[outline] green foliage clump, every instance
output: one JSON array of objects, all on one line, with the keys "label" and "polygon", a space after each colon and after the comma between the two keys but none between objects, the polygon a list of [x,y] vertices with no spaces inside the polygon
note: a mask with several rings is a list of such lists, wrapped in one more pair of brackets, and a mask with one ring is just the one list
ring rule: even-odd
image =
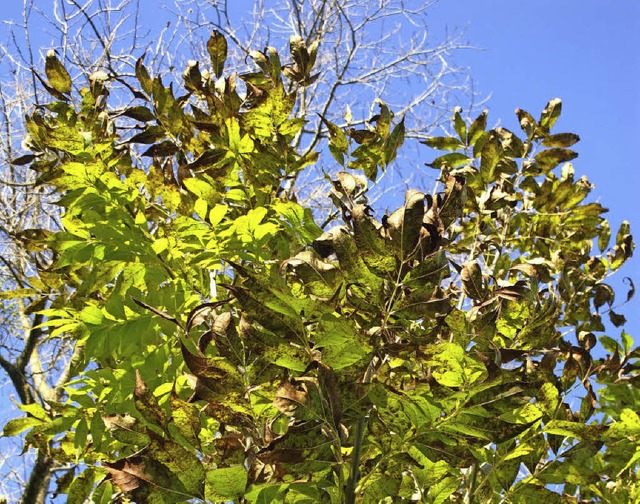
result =
[{"label": "green foliage clump", "polygon": [[[637,474],[640,429],[637,362],[640,354],[627,332],[617,339],[605,335],[604,314],[616,328],[626,321],[613,308],[616,295],[606,279],[633,254],[629,224],[622,224],[613,241],[603,206],[585,201],[592,187],[585,177],[575,180],[572,164],[576,134],[551,132],[562,106],[552,99],[537,120],[520,110],[521,136],[502,128],[488,129],[486,112],[469,124],[456,111],[453,123],[457,137],[433,137],[424,143],[445,152],[428,165],[440,171],[438,192],[408,191],[400,208],[376,221],[366,188],[393,161],[404,138],[404,126],[384,103],[365,127],[346,130],[326,120],[329,153],[344,169],[329,177],[339,225],[324,231],[308,209],[289,196],[288,184],[305,166],[318,162],[319,152],[300,154],[294,146],[306,119],[292,115],[300,89],[312,82],[317,45],[291,38],[292,63],[284,66],[275,50],[253,51],[256,73],[224,75],[227,42],[216,32],[208,42],[211,71],[192,62],[184,73],[184,95],[178,95],[137,61],[135,102],[122,110],[110,109],[108,76],[97,71],[77,99],[68,75],[53,53],[47,57],[46,84],[55,100],[28,116],[30,154],[20,158],[59,194],[62,229],[53,233],[33,233],[30,251],[48,250],[54,262],[30,280],[36,293],[48,301],[42,312],[49,338],[72,338],[77,346],[65,401],[21,406],[27,415],[4,426],[6,436],[28,431],[26,444],[71,467],[58,481],[58,493],[67,493],[70,501],[205,502],[573,502],[605,499],[620,503],[640,498]],[[606,359],[591,355],[600,346],[608,351]]]}]

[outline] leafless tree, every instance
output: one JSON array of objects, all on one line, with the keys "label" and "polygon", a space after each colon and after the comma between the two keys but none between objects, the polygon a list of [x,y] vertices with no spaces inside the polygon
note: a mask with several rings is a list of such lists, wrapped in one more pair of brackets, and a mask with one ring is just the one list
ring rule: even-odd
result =
[{"label": "leafless tree", "polygon": [[[41,76],[45,51],[53,48],[65,63],[77,88],[85,86],[89,75],[100,69],[108,74],[112,93],[121,106],[135,99],[134,69],[137,58],[147,52],[147,65],[156,71],[173,71],[178,78],[189,59],[207,60],[206,43],[213,29],[220,31],[231,42],[228,69],[250,70],[250,50],[270,45],[285,53],[291,35],[297,35],[307,43],[318,42],[317,79],[300,97],[298,114],[318,118],[308,124],[298,141],[302,150],[313,150],[326,139],[320,116],[344,126],[360,124],[372,114],[371,103],[380,98],[406,120],[408,136],[421,138],[438,126],[453,104],[473,104],[467,72],[453,64],[453,54],[464,47],[460,33],[444,34],[440,40],[431,35],[428,18],[433,2],[406,0],[255,0],[249,13],[225,0],[166,0],[161,15],[148,16],[148,11],[159,11],[156,0],[23,0],[21,18],[5,21],[0,30],[0,276],[3,291],[24,288],[24,298],[3,298],[0,314],[0,366],[3,370],[2,397],[11,396],[17,405],[64,400],[64,385],[69,381],[72,358],[81,351],[63,330],[53,335],[39,325],[44,319],[39,312],[48,302],[29,291],[47,278],[34,278],[35,265],[50,262],[46,251],[28,250],[23,243],[30,230],[46,224],[49,229],[59,228],[57,207],[51,204],[55,198],[44,185],[37,185],[34,175],[17,163],[28,145],[23,119],[26,113],[43,103]],[[64,471],[44,451],[33,448],[22,456],[19,438],[4,438],[0,440],[0,500],[44,503],[52,482]],[[317,171],[310,171],[292,183],[292,189],[312,198],[324,171],[339,169],[321,163]],[[21,414],[4,399],[0,423]]]}]

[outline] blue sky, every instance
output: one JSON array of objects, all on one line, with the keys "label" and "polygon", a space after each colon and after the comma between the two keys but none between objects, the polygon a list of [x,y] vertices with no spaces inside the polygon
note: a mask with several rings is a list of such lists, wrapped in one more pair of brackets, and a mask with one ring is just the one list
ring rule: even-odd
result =
[{"label": "blue sky", "polygon": [[[582,140],[573,147],[580,155],[573,163],[578,177],[585,174],[595,187],[590,196],[611,211],[607,215],[614,233],[623,220],[630,220],[636,243],[640,244],[640,168],[632,150],[640,144],[640,2],[629,0],[606,2],[591,0],[547,0],[532,2],[458,0],[441,2],[431,11],[432,26],[436,29],[465,28],[465,39],[479,50],[458,52],[456,63],[470,67],[476,91],[482,96],[491,96],[487,104],[490,123],[499,121],[507,128],[519,131],[514,109],[522,108],[537,117],[546,103],[555,96],[563,99],[563,113],[554,130],[578,133]],[[616,299],[622,302],[626,297],[626,288],[621,281],[623,276],[629,276],[640,290],[640,250],[621,270],[613,284],[620,289]],[[621,309],[628,321],[626,329],[640,343],[640,295]],[[619,330],[613,329],[611,335],[619,336]]]}]

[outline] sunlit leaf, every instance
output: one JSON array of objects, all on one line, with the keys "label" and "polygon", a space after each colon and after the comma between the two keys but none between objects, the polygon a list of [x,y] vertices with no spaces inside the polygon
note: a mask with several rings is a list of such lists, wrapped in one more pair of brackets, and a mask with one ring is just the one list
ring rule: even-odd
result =
[{"label": "sunlit leaf", "polygon": [[208,471],[206,475],[205,498],[210,501],[233,500],[244,494],[248,478],[246,470],[240,466],[233,466],[235,467],[221,468]]},{"label": "sunlit leaf", "polygon": [[217,77],[221,77],[227,56],[227,42],[224,36],[216,30],[214,30],[207,43],[207,50],[209,54],[214,73]]},{"label": "sunlit leaf", "polygon": [[58,58],[54,50],[49,50],[47,53],[45,63],[45,70],[48,81],[53,88],[60,93],[69,94],[71,91],[72,80],[68,72]]}]

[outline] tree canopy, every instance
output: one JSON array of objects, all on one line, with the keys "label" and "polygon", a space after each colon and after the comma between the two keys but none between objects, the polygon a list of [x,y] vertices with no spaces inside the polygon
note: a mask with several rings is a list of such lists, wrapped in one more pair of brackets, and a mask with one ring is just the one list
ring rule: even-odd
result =
[{"label": "tree canopy", "polygon": [[318,160],[318,150],[300,150],[296,141],[309,118],[293,115],[303,88],[313,82],[318,45],[293,36],[285,63],[274,48],[250,52],[256,71],[239,75],[226,70],[227,40],[215,31],[206,45],[210,61],[188,64],[179,91],[137,60],[135,101],[124,109],[110,106],[110,75],[96,70],[86,83],[75,83],[54,52],[49,53],[40,79],[53,99],[27,115],[27,154],[12,160],[37,172],[39,185],[52,188],[62,211],[61,229],[27,229],[21,234],[26,248],[47,258],[22,287],[3,296],[36,299],[28,309],[49,338],[71,340],[75,349],[60,394],[19,405],[26,415],[5,425],[4,436],[27,431],[25,445],[68,468],[58,476],[56,494],[67,494],[69,502],[330,502],[578,502],[585,501],[630,502],[639,497],[638,350],[624,325],[609,278],[632,254],[633,244],[628,222],[613,233],[603,215],[607,209],[588,199],[592,184],[574,175],[576,134],[554,132],[562,102],[551,99],[538,118],[518,109],[522,133],[487,127],[487,112],[469,122],[455,111],[451,137],[428,137],[423,143],[440,152],[427,164],[440,174],[433,191],[409,190],[394,211],[383,215],[368,200],[368,189],[394,161],[405,136],[405,124],[380,100],[377,114],[345,128],[320,117],[337,168],[325,174],[332,188],[327,197],[336,211],[323,224],[287,190],[289,181]]}]

